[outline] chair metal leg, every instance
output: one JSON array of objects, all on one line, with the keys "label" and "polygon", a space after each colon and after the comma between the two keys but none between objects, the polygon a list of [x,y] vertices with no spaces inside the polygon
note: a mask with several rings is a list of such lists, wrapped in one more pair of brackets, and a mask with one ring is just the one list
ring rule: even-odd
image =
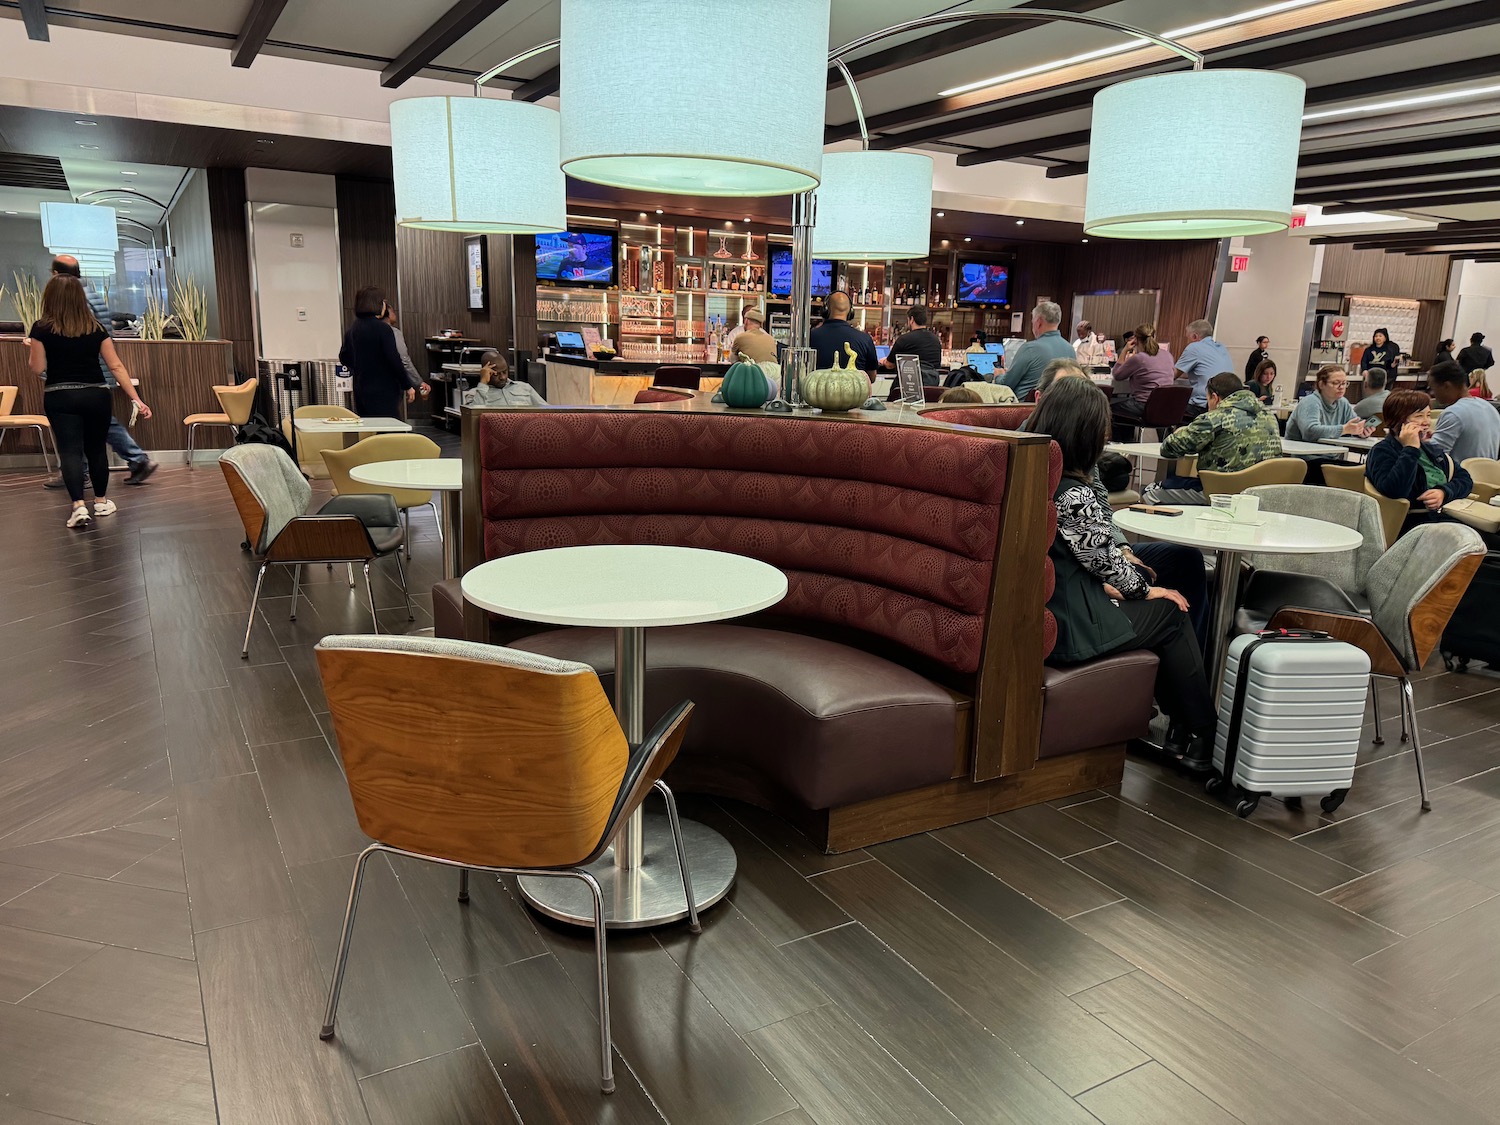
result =
[{"label": "chair metal leg", "polygon": [[436,501],[430,501],[425,506],[431,509],[434,519],[437,533],[440,544],[444,541],[443,523],[438,506]]},{"label": "chair metal leg", "polygon": [[363,851],[358,858],[352,878],[351,887],[322,1028],[319,1033],[321,1039],[328,1040],[334,1035],[336,1012],[347,962],[353,926],[367,861],[377,852],[384,850],[381,844],[372,844]]},{"label": "chair metal leg", "polygon": [[605,1093],[613,1093],[615,1088],[612,1065],[612,1042],[609,1013],[605,909],[602,892],[596,879],[585,870],[561,873],[581,880],[588,886],[593,902],[597,973],[601,1060],[601,1090]]},{"label": "chair metal leg", "polygon": [[372,622],[376,635],[380,632],[371,582],[369,562],[366,562],[363,567],[364,580],[372,618]]},{"label": "chair metal leg", "polygon": [[[51,466],[48,462],[47,450],[48,440],[51,436],[50,428],[39,425],[33,427],[37,434],[39,449],[43,458],[45,471],[51,472]],[[54,460],[57,466],[57,470],[60,474],[60,456],[57,455],[54,440],[53,445]]]},{"label": "chair metal leg", "polygon": [[1404,710],[1410,721],[1411,739],[1416,767],[1421,801],[1421,810],[1425,812],[1431,809],[1425,774],[1425,768],[1417,725],[1416,711],[1411,681],[1407,676],[1400,680],[1403,698]]},{"label": "chair metal leg", "polygon": [[456,901],[467,904],[470,900],[469,886],[470,872],[468,868],[460,868],[459,891]]},{"label": "chair metal leg", "polygon": [[302,564],[298,563],[294,568],[289,620],[296,621],[296,612]]},{"label": "chair metal leg", "polygon": [[1372,741],[1374,745],[1384,745],[1382,732],[1377,680],[1376,676],[1372,675],[1369,679],[1369,688],[1374,717],[1374,736]]},{"label": "chair metal leg", "polygon": [[665,798],[671,832],[681,873],[686,900],[690,930],[694,933],[701,933],[702,929],[695,902],[690,870],[681,830],[680,822],[674,796],[669,787],[659,779],[653,785]]},{"label": "chair metal leg", "polygon": [[[1404,744],[1410,740],[1410,730],[1408,722],[1407,710],[1404,705],[1401,709],[1401,740]],[[1412,709],[1412,728],[1415,725],[1414,708]]]},{"label": "chair metal leg", "polygon": [[263,582],[269,563],[264,563],[258,573],[249,613],[242,651],[242,659],[248,659],[248,651],[251,633]]},{"label": "chair metal leg", "polygon": [[354,589],[356,582],[352,562],[347,564],[348,584],[350,589]]},{"label": "chair metal leg", "polygon": [[401,583],[404,598],[408,612],[408,621],[414,621],[414,607],[410,595],[407,577],[402,558],[402,554],[399,549],[395,554],[395,559]]},{"label": "chair metal leg", "polygon": [[188,434],[187,465],[190,470],[194,468],[195,434],[198,423],[188,425]]},{"label": "chair metal leg", "polygon": [[[409,560],[411,556],[410,544],[411,540],[410,519],[410,508],[402,508],[400,513],[403,529],[403,546],[405,557]],[[398,551],[398,562],[400,553]]]}]

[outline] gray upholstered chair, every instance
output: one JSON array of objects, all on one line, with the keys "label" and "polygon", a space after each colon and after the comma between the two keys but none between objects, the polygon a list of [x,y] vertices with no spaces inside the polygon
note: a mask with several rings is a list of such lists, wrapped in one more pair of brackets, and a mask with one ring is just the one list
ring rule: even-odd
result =
[{"label": "gray upholstered chair", "polygon": [[288,454],[270,444],[240,444],[224,452],[218,460],[240,516],[252,551],[261,561],[249,613],[241,657],[248,657],[249,639],[266,571],[272,565],[294,566],[290,618],[295,621],[302,566],[307,563],[350,563],[350,588],[354,586],[352,564],[362,563],[374,630],[380,632],[368,567],[374,559],[394,554],[410,621],[414,616],[399,548],[405,540],[394,498],[383,494],[333,497],[314,514],[305,512],[312,495],[310,486]]},{"label": "gray upholstered chair", "polygon": [[[1486,553],[1482,539],[1476,531],[1454,522],[1419,526],[1403,536],[1370,567],[1367,578],[1368,617],[1355,612],[1285,606],[1271,617],[1271,628],[1317,629],[1363,649],[1371,658],[1372,676],[1396,678],[1401,688],[1403,727],[1410,732],[1423,811],[1430,809],[1410,676],[1425,665]],[[1381,741],[1378,705],[1375,714],[1375,741]]]}]

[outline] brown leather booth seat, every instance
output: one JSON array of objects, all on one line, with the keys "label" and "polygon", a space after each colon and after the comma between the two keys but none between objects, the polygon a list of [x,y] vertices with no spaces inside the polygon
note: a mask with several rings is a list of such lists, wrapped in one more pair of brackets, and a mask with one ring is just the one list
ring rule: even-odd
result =
[{"label": "brown leather booth seat", "polygon": [[[661,542],[759,557],[788,576],[788,596],[767,612],[734,622],[647,631],[647,718],[688,697],[696,703],[693,728],[671,774],[679,787],[749,800],[796,820],[828,851],[843,850],[1119,781],[1125,741],[1146,729],[1154,657],[1126,657],[1070,670],[1044,669],[1054,627],[1044,607],[1052,576],[1046,555],[1056,519],[1049,499],[1061,468],[1055,445],[1043,437],[890,420],[790,417],[712,409],[663,412],[649,408],[465,411],[464,567],[513,553],[582,544]],[[614,638],[609,630],[549,629],[486,614],[463,602],[455,579],[433,591],[437,632],[586,661],[612,679]]]}]

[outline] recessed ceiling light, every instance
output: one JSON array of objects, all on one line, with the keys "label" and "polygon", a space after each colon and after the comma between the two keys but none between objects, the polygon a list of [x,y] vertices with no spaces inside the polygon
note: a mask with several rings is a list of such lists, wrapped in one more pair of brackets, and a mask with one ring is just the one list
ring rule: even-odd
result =
[{"label": "recessed ceiling light", "polygon": [[131,170],[122,170],[120,174],[123,176],[131,177],[138,176],[139,172]]},{"label": "recessed ceiling light", "polygon": [[949,239],[943,239],[940,244],[942,247],[946,247],[950,245]]},{"label": "recessed ceiling light", "polygon": [[748,223],[751,221],[751,217],[747,216],[746,215],[743,219],[744,222]]},{"label": "recessed ceiling light", "polygon": [[935,217],[938,218],[942,218],[945,216],[945,212],[941,211],[937,211]]},{"label": "recessed ceiling light", "polygon": [[1089,238],[1084,238],[1080,241],[1085,244],[1089,242]]},{"label": "recessed ceiling light", "polygon": [[972,241],[971,237],[967,236],[966,235],[963,242],[968,243]]},{"label": "recessed ceiling light", "polygon": [[655,210],[655,214],[659,215],[663,214],[663,209],[657,208]]},{"label": "recessed ceiling light", "polygon": [[98,150],[99,146],[92,144],[79,144],[77,147],[83,150]]},{"label": "recessed ceiling light", "polygon": [[257,144],[269,146],[275,143],[273,140],[265,138],[258,138],[256,141]]},{"label": "recessed ceiling light", "polygon": [[81,119],[75,119],[74,123],[77,125],[92,126],[98,125],[96,121]]},{"label": "recessed ceiling light", "polygon": [[725,224],[726,229],[732,229],[733,225],[732,221],[726,221]]},{"label": "recessed ceiling light", "polygon": [[647,217],[647,214],[644,212],[640,212],[638,218],[644,221]]},{"label": "recessed ceiling light", "polygon": [[1025,224],[1025,219],[1016,219],[1016,225],[1020,226]]},{"label": "recessed ceiling light", "polygon": [[8,210],[4,212],[7,215],[17,215],[18,211]]},{"label": "recessed ceiling light", "polygon": [[1462,100],[1475,97],[1492,95],[1500,91],[1500,86],[1489,85],[1433,94],[1346,107],[1339,109],[1305,113],[1301,119],[1305,122],[1324,120],[1342,116],[1379,113],[1391,110]]}]

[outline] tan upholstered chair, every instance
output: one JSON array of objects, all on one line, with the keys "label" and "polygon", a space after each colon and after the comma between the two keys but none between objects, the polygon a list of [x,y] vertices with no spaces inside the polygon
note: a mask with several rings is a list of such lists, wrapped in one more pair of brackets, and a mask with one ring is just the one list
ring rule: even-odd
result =
[{"label": "tan upholstered chair", "polygon": [[13,413],[18,391],[17,386],[0,386],[0,449],[7,435],[14,430],[31,429],[36,432],[45,465],[50,472],[52,467],[47,462],[47,445],[51,442],[53,455],[60,472],[60,458],[57,453],[49,421],[44,415],[17,415]]},{"label": "tan upholstered chair", "polygon": [[295,451],[299,466],[305,475],[315,479],[329,479],[329,471],[321,455],[324,450],[343,449],[345,433],[313,433],[296,431],[295,420],[308,418],[357,420],[358,415],[347,407],[326,405],[309,405],[296,408],[291,417],[283,418],[281,425],[282,432]]},{"label": "tan upholstered chair", "polygon": [[[654,787],[665,797],[692,930],[700,930],[675,802],[661,779],[683,740],[693,704],[679,703],[638,746],[629,746],[592,667],[498,646],[418,637],[330,636],[317,645],[316,653],[345,775],[360,827],[373,841],[356,863],[321,1035],[331,1039],[365,865],[376,852],[388,852],[460,869],[458,902],[468,902],[468,870],[573,878],[586,884],[592,900],[597,964],[602,1090],[614,1090],[607,976],[605,906],[599,883],[584,867],[603,856],[621,826]],[[397,684],[423,684],[421,693],[392,689]]]},{"label": "tan upholstered chair", "polygon": [[1469,458],[1462,463],[1462,467],[1469,472],[1474,482],[1472,497],[1484,503],[1489,503],[1496,495],[1500,495],[1500,460],[1485,458]]},{"label": "tan upholstered chair", "polygon": [[1357,492],[1373,497],[1379,506],[1386,547],[1393,545],[1399,537],[1405,520],[1410,511],[1410,504],[1406,501],[1384,496],[1369,482],[1363,465],[1347,465],[1325,464],[1323,470],[1325,484],[1331,487]]},{"label": "tan upholstered chair", "polygon": [[196,428],[200,426],[227,426],[233,431],[248,422],[253,409],[258,383],[258,378],[251,378],[238,385],[216,385],[212,387],[222,407],[222,413],[200,413],[187,416],[183,421],[188,430],[188,442],[187,461],[189,468],[193,467]]},{"label": "tan upholstered chair", "polygon": [[1205,470],[1198,473],[1205,496],[1226,495],[1237,495],[1249,488],[1265,485],[1286,484],[1300,484],[1304,481],[1307,469],[1306,462],[1298,458],[1272,458],[1241,471],[1228,473]]},{"label": "tan upholstered chair", "polygon": [[436,459],[441,455],[441,448],[429,438],[416,434],[385,434],[368,437],[347,448],[323,449],[322,458],[337,495],[390,494],[401,513],[406,533],[406,557],[410,559],[410,508],[431,507],[441,540],[442,524],[431,491],[391,488],[365,484],[351,479],[350,470],[358,466],[382,461]]}]

